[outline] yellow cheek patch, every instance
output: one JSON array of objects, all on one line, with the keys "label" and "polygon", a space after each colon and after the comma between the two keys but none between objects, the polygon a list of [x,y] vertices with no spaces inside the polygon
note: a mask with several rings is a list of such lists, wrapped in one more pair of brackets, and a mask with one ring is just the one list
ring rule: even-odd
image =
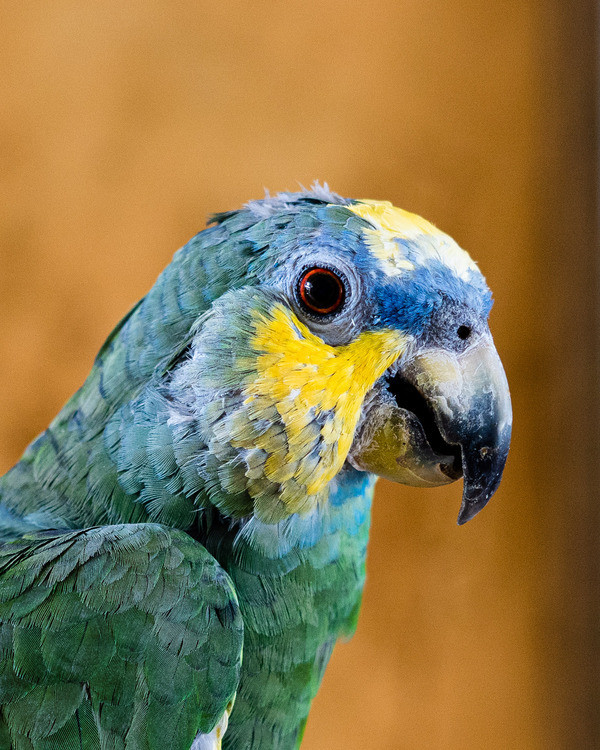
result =
[{"label": "yellow cheek patch", "polygon": [[[342,467],[351,445],[364,398],[375,382],[403,351],[408,338],[398,331],[390,330],[364,332],[348,345],[333,347],[311,332],[289,309],[277,304],[271,311],[268,318],[255,313],[256,328],[250,346],[258,355],[255,365],[257,374],[246,387],[246,405],[256,400],[265,400],[275,405],[283,424],[287,441],[284,453],[271,453],[266,464],[266,474],[283,483],[280,498],[292,510],[298,502],[305,503],[307,495],[319,494]],[[313,435],[315,429],[319,430],[320,459],[316,462],[304,455],[302,448]]]},{"label": "yellow cheek patch", "polygon": [[371,224],[374,228],[364,229],[365,243],[373,255],[378,259],[383,270],[390,276],[396,276],[415,269],[415,264],[405,257],[401,247],[396,240],[401,239],[413,241],[420,251],[416,253],[422,257],[425,261],[429,258],[436,258],[452,269],[461,277],[465,277],[477,267],[468,254],[449,236],[437,229],[434,225],[417,215],[393,206],[389,201],[362,200],[347,206],[348,209]]}]

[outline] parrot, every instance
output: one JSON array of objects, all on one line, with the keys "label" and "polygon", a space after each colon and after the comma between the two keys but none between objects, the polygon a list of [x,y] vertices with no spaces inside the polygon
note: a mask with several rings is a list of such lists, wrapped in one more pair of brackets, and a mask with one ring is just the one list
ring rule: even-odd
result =
[{"label": "parrot", "polygon": [[378,477],[413,486],[433,487],[463,479],[460,525],[484,508],[500,483],[509,448],[512,416],[508,384],[487,323],[493,299],[481,271],[465,250],[431,223],[386,201],[343,198],[317,182],[311,188],[269,195],[213,216],[206,227],[178,251],[147,294],[119,322],[99,350],[87,380],[0,481],[0,750],[287,750],[300,747],[310,708],[337,640],[354,634],[360,609],[374,485]]}]

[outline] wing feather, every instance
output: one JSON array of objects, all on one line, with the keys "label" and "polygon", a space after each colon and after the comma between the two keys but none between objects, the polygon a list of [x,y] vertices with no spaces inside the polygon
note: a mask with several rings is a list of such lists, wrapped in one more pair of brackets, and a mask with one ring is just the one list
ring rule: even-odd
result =
[{"label": "wing feather", "polygon": [[228,576],[204,547],[183,532],[155,524],[126,524],[66,532],[54,531],[27,535],[0,548],[0,748],[26,750],[188,750],[197,734],[212,732],[234,697],[239,678],[243,630],[235,592]]}]

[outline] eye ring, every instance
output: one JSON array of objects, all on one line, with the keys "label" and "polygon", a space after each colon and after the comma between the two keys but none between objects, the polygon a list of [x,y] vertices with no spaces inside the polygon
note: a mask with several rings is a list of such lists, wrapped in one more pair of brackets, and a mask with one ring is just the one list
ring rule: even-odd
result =
[{"label": "eye ring", "polygon": [[342,308],[346,298],[346,284],[343,275],[327,267],[315,266],[303,271],[297,286],[297,295],[301,304],[309,314],[319,317],[325,317],[337,312]]}]

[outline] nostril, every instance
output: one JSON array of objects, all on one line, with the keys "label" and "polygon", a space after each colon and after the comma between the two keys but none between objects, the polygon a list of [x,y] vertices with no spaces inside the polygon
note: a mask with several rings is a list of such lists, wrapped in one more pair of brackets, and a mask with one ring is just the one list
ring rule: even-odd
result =
[{"label": "nostril", "polygon": [[462,340],[464,340],[468,339],[472,332],[472,331],[471,327],[464,325],[462,325],[458,327],[457,332],[458,337]]}]

